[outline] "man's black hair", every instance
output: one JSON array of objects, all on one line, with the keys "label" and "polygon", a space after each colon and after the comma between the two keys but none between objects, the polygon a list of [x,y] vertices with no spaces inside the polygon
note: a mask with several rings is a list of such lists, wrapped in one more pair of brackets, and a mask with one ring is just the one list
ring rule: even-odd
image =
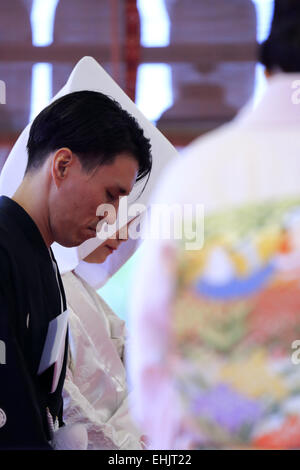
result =
[{"label": "man's black hair", "polygon": [[267,40],[260,45],[259,50],[259,61],[270,71],[282,70],[285,73],[300,72],[300,0],[275,0],[274,12],[270,34]]},{"label": "man's black hair", "polygon": [[112,163],[117,155],[124,153],[132,154],[137,161],[139,166],[137,181],[150,174],[152,163],[150,140],[145,137],[142,129],[134,118],[113,99],[101,93],[92,91],[78,91],[66,95],[56,100],[37,115],[32,124],[27,145],[28,161],[26,172],[39,168],[45,161],[50,153],[64,147],[69,148],[80,160],[83,170],[88,172],[100,165]]}]

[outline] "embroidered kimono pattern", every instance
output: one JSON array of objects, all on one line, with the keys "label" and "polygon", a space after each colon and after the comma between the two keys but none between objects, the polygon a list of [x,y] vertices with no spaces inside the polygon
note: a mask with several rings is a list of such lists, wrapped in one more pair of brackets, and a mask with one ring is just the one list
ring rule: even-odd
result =
[{"label": "embroidered kimono pattern", "polygon": [[228,446],[248,446],[258,448],[288,449],[300,447],[300,356],[297,352],[300,348],[300,198],[250,204],[208,215],[205,219],[205,242],[202,250],[188,251],[184,249],[185,239],[179,241],[176,250],[176,260],[173,268],[176,273],[176,283],[172,315],[173,343],[174,347],[173,374],[187,428],[192,436],[193,448],[204,448]]}]

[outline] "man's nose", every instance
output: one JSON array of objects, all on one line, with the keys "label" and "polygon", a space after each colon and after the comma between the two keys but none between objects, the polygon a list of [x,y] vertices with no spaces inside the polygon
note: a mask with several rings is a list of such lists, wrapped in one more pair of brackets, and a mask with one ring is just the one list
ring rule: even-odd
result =
[{"label": "man's nose", "polygon": [[117,219],[120,202],[118,197],[116,201],[99,205],[96,211],[96,215],[101,226],[105,222],[110,225],[114,224],[115,223]]},{"label": "man's nose", "polygon": [[118,200],[114,201],[112,204],[112,205],[114,209],[113,211],[110,211],[109,220],[108,224],[113,224],[116,222],[118,215],[120,201],[119,203],[119,197]]},{"label": "man's nose", "polygon": [[116,212],[117,214],[119,210],[120,201],[120,198],[119,198],[115,201],[114,205]]}]

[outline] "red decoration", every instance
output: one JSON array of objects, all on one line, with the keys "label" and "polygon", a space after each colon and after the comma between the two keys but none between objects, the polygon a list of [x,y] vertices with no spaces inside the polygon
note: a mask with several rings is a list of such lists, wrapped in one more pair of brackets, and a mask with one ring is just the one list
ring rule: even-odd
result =
[{"label": "red decoration", "polygon": [[131,99],[135,102],[136,87],[137,71],[140,59],[140,19],[136,0],[126,0],[125,5],[125,16],[126,20],[125,33],[124,54],[125,62],[125,87],[126,92]]}]

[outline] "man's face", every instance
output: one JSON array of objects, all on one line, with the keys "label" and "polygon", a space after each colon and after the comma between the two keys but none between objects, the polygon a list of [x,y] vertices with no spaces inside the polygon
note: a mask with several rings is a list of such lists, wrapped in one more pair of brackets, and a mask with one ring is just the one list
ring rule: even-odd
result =
[{"label": "man's face", "polygon": [[129,194],[136,180],[138,169],[138,163],[134,157],[129,154],[121,154],[116,157],[111,164],[100,165],[89,173],[87,173],[83,170],[77,157],[73,155],[72,165],[66,165],[67,171],[62,178],[55,176],[55,168],[53,171],[53,178],[56,179],[56,184],[52,186],[49,203],[50,227],[55,241],[64,246],[70,247],[79,245],[88,239],[96,236],[96,227],[98,223],[103,217],[96,216],[97,207],[101,204],[112,204],[117,212],[119,204],[119,197]]}]

